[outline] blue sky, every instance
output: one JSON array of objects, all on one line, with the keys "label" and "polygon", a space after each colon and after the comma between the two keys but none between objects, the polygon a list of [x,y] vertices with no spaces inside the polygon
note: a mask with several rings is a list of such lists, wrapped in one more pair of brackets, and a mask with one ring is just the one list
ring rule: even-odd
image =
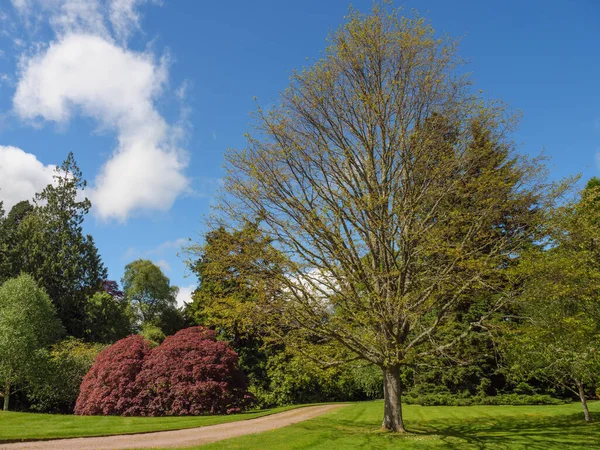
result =
[{"label": "blue sky", "polygon": [[[95,205],[84,226],[94,237],[112,279],[120,280],[125,265],[140,256],[157,261],[185,297],[197,280],[186,276],[185,267],[176,254],[187,239],[197,240],[204,229],[202,218],[208,213],[222,174],[223,154],[228,147],[242,147],[256,101],[264,107],[277,101],[278,92],[286,87],[289,73],[318,57],[325,47],[327,34],[341,24],[349,3],[341,0],[169,1],[119,0],[6,0],[0,3],[0,198],[8,204],[24,199],[48,182],[52,168],[72,150],[90,186],[88,193]],[[413,7],[430,20],[437,31],[461,38],[460,54],[468,60],[475,87],[523,112],[521,125],[513,137],[522,152],[536,154],[543,150],[552,158],[549,167],[554,178],[581,172],[583,179],[599,174],[597,155],[600,150],[600,2],[593,0],[565,1],[467,1],[423,0],[404,2],[408,14]],[[355,8],[368,11],[372,1],[353,1]]]}]

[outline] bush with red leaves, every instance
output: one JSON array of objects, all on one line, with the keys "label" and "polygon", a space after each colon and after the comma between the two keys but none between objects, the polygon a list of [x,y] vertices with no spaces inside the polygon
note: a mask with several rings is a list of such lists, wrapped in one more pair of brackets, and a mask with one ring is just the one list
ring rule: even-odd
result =
[{"label": "bush with red leaves", "polygon": [[160,346],[150,350],[150,344],[139,336],[132,336],[117,342],[99,355],[93,367],[84,379],[75,410],[76,415],[110,414],[146,416],[221,414],[239,412],[252,403],[253,397],[247,391],[247,380],[238,366],[238,355],[227,343],[217,341],[214,331],[201,327],[193,327],[182,330],[166,339]]},{"label": "bush with red leaves", "polygon": [[122,415],[132,406],[131,402],[138,394],[140,390],[136,380],[145,359],[151,350],[151,344],[138,334],[120,340],[100,353],[97,357],[92,367],[83,379],[74,412],[79,415]]},{"label": "bush with red leaves", "polygon": [[133,406],[125,413],[129,415],[143,415],[152,416],[222,414],[238,412],[251,403],[252,397],[247,391],[247,379],[238,366],[238,354],[225,342],[217,341],[214,331],[201,327],[192,327],[180,331],[171,337],[167,337],[161,345],[153,349],[144,362],[142,369],[137,378],[137,382],[141,389],[139,394],[133,401]]}]

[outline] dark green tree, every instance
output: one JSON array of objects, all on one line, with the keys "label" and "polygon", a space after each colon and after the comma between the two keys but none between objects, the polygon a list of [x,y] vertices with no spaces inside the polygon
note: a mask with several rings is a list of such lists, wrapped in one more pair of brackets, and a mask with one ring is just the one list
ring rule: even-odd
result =
[{"label": "dark green tree", "polygon": [[[91,206],[90,200],[81,197],[86,184],[71,152],[68,157],[56,170],[53,183],[36,195],[34,211],[29,211],[26,204],[17,204],[21,205],[12,218],[17,225],[12,248],[12,272],[28,272],[49,295],[68,334],[77,337],[84,337],[86,328],[86,319],[85,315],[87,299],[102,289],[102,282],[106,277],[106,271],[91,236],[83,234],[82,223]],[[11,220],[11,213],[6,220]]]},{"label": "dark green tree", "polygon": [[269,317],[275,321],[278,317],[263,307],[267,304],[260,298],[277,296],[282,287],[277,281],[277,275],[281,273],[282,256],[272,245],[270,239],[262,235],[256,223],[246,222],[241,229],[230,231],[221,226],[207,233],[203,245],[191,246],[188,251],[192,259],[189,264],[192,271],[198,278],[199,286],[193,294],[193,301],[186,308],[186,315],[196,323],[216,329],[221,337],[229,341],[240,357],[240,363],[253,385],[264,390],[269,389],[269,381],[266,371],[269,351],[263,348],[265,344],[265,320]]},{"label": "dark green tree", "polygon": [[32,212],[34,208],[29,201],[25,200],[15,204],[3,219],[0,213],[0,283],[10,278],[18,276],[21,270],[21,257],[20,252],[22,248],[19,241],[19,234],[18,232],[19,226],[26,216]]},{"label": "dark green tree", "polygon": [[87,341],[106,344],[112,343],[127,336],[133,332],[132,315],[127,301],[123,298],[116,298],[105,291],[97,292],[87,299],[85,306],[86,327],[84,336]]},{"label": "dark green tree", "polygon": [[6,279],[6,275],[10,269],[8,255],[8,249],[6,232],[5,225],[6,220],[4,207],[3,203],[0,199],[0,285]]}]

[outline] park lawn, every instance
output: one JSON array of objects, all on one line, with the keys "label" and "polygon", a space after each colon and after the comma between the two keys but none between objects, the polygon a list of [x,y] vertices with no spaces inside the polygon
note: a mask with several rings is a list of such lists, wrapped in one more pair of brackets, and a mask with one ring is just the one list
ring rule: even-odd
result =
[{"label": "park lawn", "polygon": [[250,419],[281,412],[298,407],[299,406],[288,406],[238,414],[214,416],[158,417],[85,416],[7,412],[0,411],[0,443],[9,441],[34,440],[56,438],[115,435],[190,428]]},{"label": "park lawn", "polygon": [[404,436],[380,431],[379,426],[382,420],[383,402],[373,402],[355,403],[311,420],[269,432],[231,439],[199,447],[203,450],[218,449],[350,449],[422,449],[437,448],[466,450],[471,449],[600,449],[600,402],[590,402],[590,410],[598,421],[588,424],[584,422],[580,403],[555,406],[505,406],[427,407],[412,405],[404,406],[405,424],[412,433]]}]

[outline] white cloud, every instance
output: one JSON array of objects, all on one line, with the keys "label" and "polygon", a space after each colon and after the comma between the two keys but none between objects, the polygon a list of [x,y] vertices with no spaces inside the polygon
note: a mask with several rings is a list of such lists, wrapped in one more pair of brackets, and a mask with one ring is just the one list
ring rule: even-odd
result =
[{"label": "white cloud", "polygon": [[[189,244],[190,240],[186,238],[180,238],[170,241],[166,241],[155,247],[145,251],[141,251],[133,247],[129,247],[121,257],[124,260],[132,260],[136,258],[147,258],[160,257],[165,255],[172,256],[173,254],[172,249],[176,252],[180,251],[187,244]],[[161,259],[163,261],[167,264],[165,260]],[[170,270],[170,267],[165,270]],[[157,265],[161,265],[157,263]]]},{"label": "white cloud", "polygon": [[114,33],[119,40],[126,41],[133,31],[137,31],[140,27],[139,21],[140,19],[139,14],[136,8],[144,2],[144,0],[111,0],[109,4],[109,17]]},{"label": "white cloud", "polygon": [[25,152],[17,147],[7,146],[0,146],[0,198],[4,203],[4,208],[8,211],[15,204],[23,200],[30,200],[34,197],[35,193],[39,192],[53,181],[54,166],[50,165],[45,165],[38,160],[36,156]]},{"label": "white cloud", "polygon": [[[82,115],[95,119],[102,130],[116,132],[118,144],[110,158],[99,171],[93,184],[86,193],[92,201],[94,213],[100,218],[124,221],[133,213],[152,210],[167,211],[179,195],[189,191],[189,179],[183,174],[188,162],[188,153],[179,146],[186,132],[180,124],[170,125],[155,108],[156,99],[164,94],[167,87],[168,75],[166,58],[158,59],[150,52],[135,52],[126,47],[126,39],[139,28],[140,15],[135,8],[147,0],[110,0],[103,2],[96,0],[12,0],[15,7],[23,17],[48,20],[58,39],[31,55],[31,49],[22,56],[17,87],[13,100],[14,110],[22,119],[35,120],[40,118],[66,126],[72,117]],[[109,33],[110,28],[117,40]]]},{"label": "white cloud", "polygon": [[31,25],[36,25],[46,20],[58,35],[64,35],[76,32],[82,32],[99,34],[108,38],[109,34],[105,24],[104,12],[105,6],[98,0],[12,0],[13,7],[17,10],[31,30],[35,31],[36,27]]},{"label": "white cloud", "polygon": [[163,260],[165,259],[161,259],[159,260],[154,262],[156,265],[166,272],[170,272],[171,271],[171,267],[167,260]]},{"label": "white cloud", "polygon": [[150,254],[154,253],[155,254],[162,254],[166,251],[172,249],[179,251],[183,246],[189,242],[189,239],[184,238],[180,238],[173,241],[167,241],[161,244],[154,249],[147,252]]},{"label": "white cloud", "polygon": [[22,72],[14,98],[14,109],[24,119],[42,118],[64,124],[77,113],[94,118],[103,128],[115,130],[118,135],[118,147],[99,173],[89,195],[94,205],[96,214],[103,219],[115,218],[123,221],[133,212],[141,210],[168,210],[179,195],[188,190],[189,181],[183,172],[187,164],[187,155],[170,138],[172,129],[154,107],[154,101],[162,92],[168,78],[165,61],[156,62],[151,54],[134,52],[118,46],[97,35],[89,34],[71,34],[51,44],[45,52],[23,62]]},{"label": "white cloud", "polygon": [[14,8],[18,10],[21,14],[30,14],[31,12],[32,1],[30,0],[11,0],[11,2]]},{"label": "white cloud", "polygon": [[129,247],[126,251],[121,257],[121,259],[126,260],[132,260],[138,256],[140,254],[139,253],[136,248],[132,247]]},{"label": "white cloud", "polygon": [[186,303],[191,303],[192,299],[192,292],[196,289],[196,285],[192,284],[187,286],[181,287],[179,289],[176,300],[179,307],[183,307]]},{"label": "white cloud", "polygon": [[57,33],[64,35],[72,33],[93,33],[107,37],[109,36],[107,29],[106,29],[100,3],[95,0],[67,0],[58,2],[57,7],[53,12],[50,23]]},{"label": "white cloud", "polygon": [[74,33],[93,33],[111,39],[108,26],[112,28],[114,36],[121,42],[126,42],[131,35],[140,29],[140,15],[137,8],[147,0],[109,0],[105,1],[95,0],[12,0],[13,6],[27,22],[40,22],[47,18],[50,25],[59,36]]}]

